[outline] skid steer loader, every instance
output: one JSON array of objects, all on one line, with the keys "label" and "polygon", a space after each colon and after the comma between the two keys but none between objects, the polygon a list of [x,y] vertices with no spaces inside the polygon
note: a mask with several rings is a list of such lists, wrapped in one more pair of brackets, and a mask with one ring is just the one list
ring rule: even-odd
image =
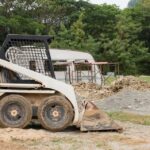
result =
[{"label": "skid steer loader", "polygon": [[7,35],[7,36],[1,48],[0,53],[0,127],[22,128],[26,127],[30,122],[33,118],[38,119],[42,126],[46,129],[53,131],[60,131],[71,125],[76,125],[82,131],[112,130],[120,131],[123,129],[113,121],[102,111],[96,107],[93,103],[84,101],[80,105],[77,101],[74,89],[71,85],[66,84],[55,79],[54,70],[48,46],[52,39],[50,36],[19,35],[12,35]]}]

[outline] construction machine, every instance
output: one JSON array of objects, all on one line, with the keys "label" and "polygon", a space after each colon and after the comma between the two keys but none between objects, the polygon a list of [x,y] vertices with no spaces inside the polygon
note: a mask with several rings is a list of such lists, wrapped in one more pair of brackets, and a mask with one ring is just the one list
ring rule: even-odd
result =
[{"label": "construction machine", "polygon": [[61,131],[69,126],[74,125],[80,128],[81,131],[94,131],[113,130],[120,131],[123,129],[109,118],[103,111],[98,108],[91,102],[78,102],[73,86],[70,85],[57,80],[56,80],[53,66],[49,49],[49,45],[52,41],[52,37],[44,35],[43,36],[27,35],[15,35],[9,34],[6,38],[1,48],[0,53],[0,126],[3,127],[20,128],[24,128],[29,125],[32,119],[38,119],[41,125],[46,129],[53,131]]}]

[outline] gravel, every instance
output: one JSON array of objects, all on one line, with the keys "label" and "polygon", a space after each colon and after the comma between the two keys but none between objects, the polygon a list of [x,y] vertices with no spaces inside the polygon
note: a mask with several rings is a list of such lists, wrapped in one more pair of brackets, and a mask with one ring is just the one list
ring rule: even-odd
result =
[{"label": "gravel", "polygon": [[119,111],[124,111],[131,112],[144,115],[150,115],[150,90],[141,91],[128,89],[124,89],[118,93],[115,94],[109,97],[105,98],[104,99],[95,101],[95,104],[103,109],[103,110],[108,111],[114,112]]}]

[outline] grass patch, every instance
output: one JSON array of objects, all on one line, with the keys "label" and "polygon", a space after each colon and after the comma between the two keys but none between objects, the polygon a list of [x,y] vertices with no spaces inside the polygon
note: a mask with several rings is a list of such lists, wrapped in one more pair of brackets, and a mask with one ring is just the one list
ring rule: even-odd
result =
[{"label": "grass patch", "polygon": [[97,142],[96,147],[99,148],[104,148],[106,150],[111,150],[108,145],[108,143],[104,140],[100,142]]},{"label": "grass patch", "polygon": [[60,138],[55,138],[51,140],[53,141],[52,142],[57,144],[62,143],[63,140]]},{"label": "grass patch", "polygon": [[143,81],[149,82],[150,84],[150,76],[140,76],[139,79]]},{"label": "grass patch", "polygon": [[117,79],[116,77],[112,76],[108,77],[105,77],[104,81],[105,79],[105,85],[109,85]]},{"label": "grass patch", "polygon": [[139,115],[130,113],[122,112],[110,112],[108,113],[111,118],[117,120],[124,121],[128,121],[133,123],[145,125],[150,126],[150,116],[146,115]]},{"label": "grass patch", "polygon": [[[105,85],[109,85],[116,80],[117,80],[117,77],[111,76],[109,77],[105,77]],[[150,82],[150,76],[140,75],[142,76],[137,77],[139,80],[148,82],[149,84]]]}]

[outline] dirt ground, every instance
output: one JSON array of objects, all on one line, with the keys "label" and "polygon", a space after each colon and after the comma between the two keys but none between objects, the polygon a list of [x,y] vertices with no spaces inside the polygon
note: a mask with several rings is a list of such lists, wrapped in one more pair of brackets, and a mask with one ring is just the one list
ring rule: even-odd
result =
[{"label": "dirt ground", "polygon": [[[117,121],[124,129],[123,133],[109,132],[80,132],[76,127],[70,127],[64,131],[55,133],[44,130],[41,126],[36,126],[38,125],[31,126],[26,129],[17,129],[5,128],[7,129],[0,128],[0,150],[53,150],[106,150],[150,150],[150,126],[146,126],[132,123],[128,122],[121,122]],[[150,114],[150,85],[144,82],[140,81],[133,77],[127,77],[116,81],[108,87],[104,87],[103,89],[97,85],[81,83],[75,86],[76,91],[79,100],[86,99],[90,101],[94,101],[97,106],[102,108],[107,111],[129,111],[139,114]]]},{"label": "dirt ground", "polygon": [[12,150],[12,148],[15,150],[64,150],[62,149],[69,150],[103,150],[150,150],[150,127],[148,126],[139,125],[130,123],[122,123],[120,122],[118,123],[124,127],[124,132],[122,133],[110,132],[93,132],[81,133],[78,129],[74,128],[73,127],[66,130],[66,131],[55,133],[50,132],[43,129],[8,129],[0,129],[0,142],[1,150]]}]

